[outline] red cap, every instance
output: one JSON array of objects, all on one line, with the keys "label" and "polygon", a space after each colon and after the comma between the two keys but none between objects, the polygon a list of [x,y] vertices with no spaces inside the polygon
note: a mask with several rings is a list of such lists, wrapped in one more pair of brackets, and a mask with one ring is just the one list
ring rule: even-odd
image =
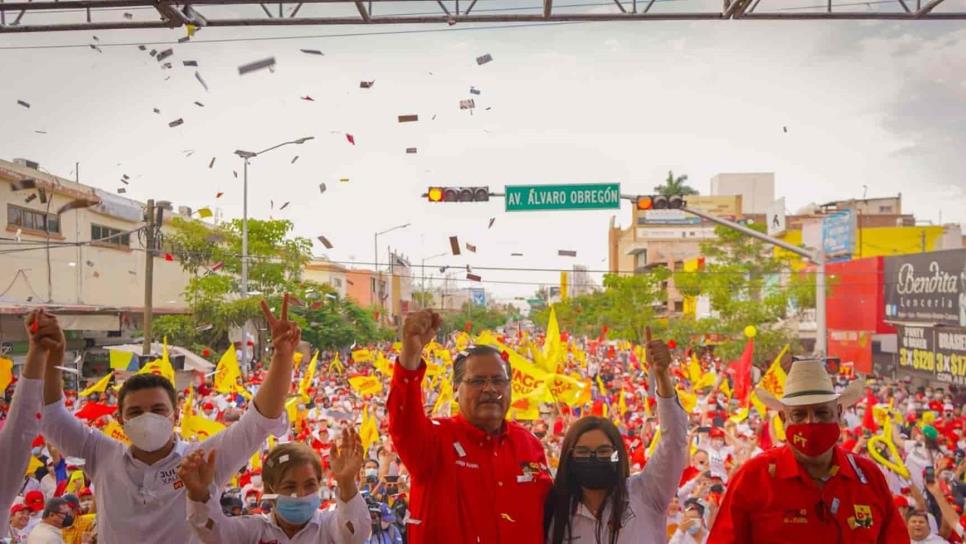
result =
[{"label": "red cap", "polygon": [[215,406],[214,405],[211,401],[207,401],[203,403],[202,408],[205,410],[214,410]]},{"label": "red cap", "polygon": [[718,427],[714,427],[710,430],[709,434],[709,438],[724,438],[724,433],[722,429]]},{"label": "red cap", "polygon": [[93,494],[90,488],[89,487],[85,487],[80,491],[78,495],[79,497],[92,496]]},{"label": "red cap", "polygon": [[33,512],[38,512],[44,509],[45,501],[43,493],[36,490],[32,490],[25,495],[24,504]]},{"label": "red cap", "polygon": [[909,508],[909,502],[907,498],[901,495],[895,495],[893,498],[894,505],[898,508]]},{"label": "red cap", "polygon": [[12,516],[20,512],[25,510],[29,511],[29,507],[26,505],[21,503],[19,504],[14,504],[10,509],[10,515]]},{"label": "red cap", "polygon": [[38,435],[33,441],[31,445],[31,447],[40,447],[44,446],[45,442],[43,437],[42,435]]}]

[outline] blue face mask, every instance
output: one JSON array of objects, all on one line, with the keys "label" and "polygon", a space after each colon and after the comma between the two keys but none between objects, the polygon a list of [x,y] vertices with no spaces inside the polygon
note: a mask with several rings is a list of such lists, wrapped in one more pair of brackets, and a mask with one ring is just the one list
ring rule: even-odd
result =
[{"label": "blue face mask", "polygon": [[694,535],[698,533],[701,529],[700,525],[695,524],[687,528],[686,531],[689,535]]},{"label": "blue face mask", "polygon": [[321,498],[318,492],[302,497],[278,496],[274,511],[285,521],[294,525],[300,525],[308,522],[319,508],[321,503]]}]

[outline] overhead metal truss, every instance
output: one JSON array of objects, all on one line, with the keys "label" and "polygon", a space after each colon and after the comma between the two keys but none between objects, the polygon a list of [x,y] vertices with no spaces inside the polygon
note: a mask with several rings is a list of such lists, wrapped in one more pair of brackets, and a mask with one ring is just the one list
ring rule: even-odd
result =
[{"label": "overhead metal truss", "polygon": [[595,21],[794,20],[966,20],[966,0],[880,0],[874,1],[834,0],[555,0],[514,0],[329,0],[304,0],[297,2],[268,2],[260,0],[112,0],[18,1],[0,0],[0,33],[122,29],[176,28],[188,25],[211,27],[317,25],[528,23]]}]

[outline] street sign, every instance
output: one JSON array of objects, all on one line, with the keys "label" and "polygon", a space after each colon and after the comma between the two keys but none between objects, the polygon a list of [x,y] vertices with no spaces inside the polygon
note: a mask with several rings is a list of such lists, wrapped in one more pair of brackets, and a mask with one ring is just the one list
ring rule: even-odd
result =
[{"label": "street sign", "polygon": [[775,201],[768,209],[766,213],[767,229],[768,236],[780,236],[786,232],[785,197],[781,197]]},{"label": "street sign", "polygon": [[848,260],[853,251],[855,243],[855,217],[850,208],[829,215],[823,218],[822,225],[823,250],[828,258],[842,258]]},{"label": "street sign", "polygon": [[620,209],[620,183],[606,184],[539,185],[505,186],[505,211],[534,211],[555,210]]},{"label": "street sign", "polygon": [[486,296],[485,292],[483,288],[471,288],[470,290],[471,300],[474,305],[481,306],[486,306]]}]

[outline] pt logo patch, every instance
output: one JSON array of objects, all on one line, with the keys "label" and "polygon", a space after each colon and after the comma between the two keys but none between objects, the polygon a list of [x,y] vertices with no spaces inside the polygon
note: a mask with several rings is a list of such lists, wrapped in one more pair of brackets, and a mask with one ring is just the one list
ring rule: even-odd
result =
[{"label": "pt logo patch", "polygon": [[864,528],[873,528],[873,517],[871,508],[867,505],[862,505],[856,504],[854,507],[854,516],[849,517],[847,521],[851,529]]}]

